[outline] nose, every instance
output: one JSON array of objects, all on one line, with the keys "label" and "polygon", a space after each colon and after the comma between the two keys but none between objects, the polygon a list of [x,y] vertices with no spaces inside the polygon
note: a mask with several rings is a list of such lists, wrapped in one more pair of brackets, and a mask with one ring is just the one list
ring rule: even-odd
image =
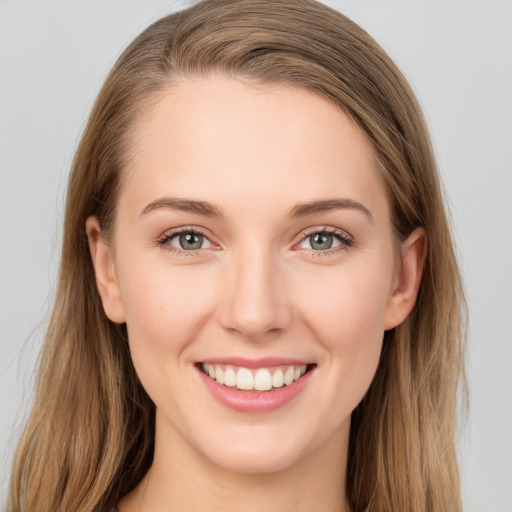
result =
[{"label": "nose", "polygon": [[224,286],[225,295],[220,314],[220,322],[224,328],[249,340],[260,341],[274,337],[288,328],[292,318],[291,304],[289,302],[283,275],[283,269],[277,258],[264,251],[253,251],[249,254],[241,253],[235,257],[236,261],[231,266],[226,280],[228,284]]}]

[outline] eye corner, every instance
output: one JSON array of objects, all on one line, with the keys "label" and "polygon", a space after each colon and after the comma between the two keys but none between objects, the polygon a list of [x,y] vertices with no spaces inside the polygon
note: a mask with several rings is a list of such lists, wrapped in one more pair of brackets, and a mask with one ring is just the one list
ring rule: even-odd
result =
[{"label": "eye corner", "polygon": [[[222,248],[220,244],[216,242],[215,237],[208,231],[203,228],[196,226],[182,226],[175,228],[166,230],[162,235],[157,238],[156,245],[161,249],[169,251],[179,256],[191,256],[198,255],[208,250],[221,250]],[[182,244],[187,240],[180,238],[185,236],[191,236],[196,238],[196,243],[200,245],[195,248],[193,239],[190,247],[186,248]]]},{"label": "eye corner", "polygon": [[[354,244],[354,238],[344,230],[330,226],[317,226],[305,230],[299,235],[300,239],[292,245],[291,249],[295,251],[303,250],[314,256],[324,256],[336,254],[340,252],[349,250]],[[322,241],[317,242],[317,247],[314,247],[310,239],[316,235],[324,235],[326,247],[324,248],[320,247]],[[305,243],[309,243],[309,247],[303,247]]]}]

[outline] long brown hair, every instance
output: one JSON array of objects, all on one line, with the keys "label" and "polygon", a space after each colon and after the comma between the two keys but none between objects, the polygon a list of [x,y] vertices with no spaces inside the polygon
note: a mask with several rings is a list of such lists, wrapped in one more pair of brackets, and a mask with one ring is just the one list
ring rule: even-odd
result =
[{"label": "long brown hair", "polygon": [[104,314],[95,283],[85,229],[85,218],[96,214],[107,237],[114,224],[116,200],[130,145],[131,127],[154,99],[182,77],[203,76],[214,72],[259,83],[282,83],[302,87],[328,98],[355,121],[371,142],[388,190],[397,241],[422,225],[428,236],[428,255],[417,302],[407,321],[385,334],[381,361],[371,387],[352,415],[347,474],[347,497],[354,511],[461,511],[457,464],[454,444],[457,388],[463,372],[464,298],[429,135],[413,92],[393,62],[368,34],[343,15],[313,0],[206,0],[190,8],[157,21],[136,38],[119,59],[107,79],[94,106],[74,160],[68,186],[61,267],[55,304],[42,354],[34,407],[19,445],[12,474],[8,511],[96,512],[116,503],[139,483],[151,464],[154,442],[154,406],[141,385],[131,363],[125,326],[111,323]]}]

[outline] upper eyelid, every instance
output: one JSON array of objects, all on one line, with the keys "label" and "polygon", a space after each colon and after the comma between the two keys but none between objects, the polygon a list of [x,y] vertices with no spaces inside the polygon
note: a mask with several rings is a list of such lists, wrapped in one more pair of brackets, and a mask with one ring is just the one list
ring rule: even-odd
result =
[{"label": "upper eyelid", "polygon": [[166,238],[171,238],[179,234],[188,232],[195,233],[202,235],[208,238],[212,243],[216,243],[211,239],[216,239],[212,232],[204,228],[197,226],[181,226],[177,228],[172,228],[165,231],[157,238],[161,239]]},{"label": "upper eyelid", "polygon": [[353,241],[353,236],[345,230],[331,226],[316,226],[314,227],[308,228],[304,230],[297,236],[296,240],[300,241],[309,236],[316,233],[320,233],[337,234],[344,238],[351,239],[349,240]]},{"label": "upper eyelid", "polygon": [[312,233],[319,233],[323,232],[332,233],[345,233],[348,235],[345,230],[331,226],[317,226],[305,229],[302,233],[306,236]]},{"label": "upper eyelid", "polygon": [[[317,226],[315,227],[309,228],[303,231],[293,243],[291,249],[295,251],[303,251],[312,256],[316,257],[334,255],[341,251],[345,251],[354,246],[354,239],[352,235],[345,230],[331,226]],[[325,233],[335,235],[340,239],[340,244],[341,245],[324,250],[317,250],[298,247],[301,243],[312,235],[317,233]]]},{"label": "upper eyelid", "polygon": [[[218,250],[222,248],[221,244],[217,240],[215,236],[207,229],[197,226],[181,226],[177,228],[171,228],[163,232],[156,240],[157,243],[161,248],[172,249],[172,252],[183,254],[189,256],[202,252],[208,249]],[[184,250],[178,247],[174,247],[168,242],[182,233],[195,233],[201,235],[209,241],[211,245],[210,247],[203,249]]]},{"label": "upper eyelid", "polygon": [[[159,236],[158,240],[170,239],[179,234],[185,232],[194,232],[206,237],[213,245],[222,248],[222,244],[218,240],[211,231],[200,226],[188,225],[168,229]],[[338,234],[343,239],[347,239],[353,242],[353,237],[345,230],[331,226],[313,226],[303,230],[297,235],[292,243],[292,247],[294,247],[306,238],[316,233]]]}]

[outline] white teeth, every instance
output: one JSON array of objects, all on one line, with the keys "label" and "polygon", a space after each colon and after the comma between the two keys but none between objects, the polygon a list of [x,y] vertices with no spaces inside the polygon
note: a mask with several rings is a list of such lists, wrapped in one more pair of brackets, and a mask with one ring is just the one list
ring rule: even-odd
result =
[{"label": "white teeth", "polygon": [[229,368],[225,370],[224,377],[224,385],[228,386],[229,387],[235,387],[237,383],[237,378],[236,374],[233,369]]},{"label": "white teeth", "polygon": [[279,388],[285,385],[289,385],[301,378],[306,373],[307,365],[296,366],[294,365],[279,367],[272,372],[272,368],[261,368],[256,371],[241,367],[238,368],[229,366],[213,364],[203,363],[202,368],[204,373],[208,375],[218,383],[230,387],[235,387],[238,389],[248,391],[268,391],[274,388]]},{"label": "white teeth", "polygon": [[237,388],[241,390],[250,390],[254,389],[254,378],[250,370],[244,368],[240,368],[237,373],[237,377],[236,384]]},{"label": "white teeth", "polygon": [[223,370],[220,367],[215,370],[215,377],[216,381],[220,384],[224,384],[224,374]]},{"label": "white teeth", "polygon": [[259,369],[256,373],[254,377],[254,389],[258,391],[266,391],[272,389],[272,377],[268,369]]},{"label": "white teeth", "polygon": [[289,367],[284,375],[284,382],[286,385],[290,385],[293,381],[294,377],[294,369],[293,367]]},{"label": "white teeth", "polygon": [[272,386],[276,388],[282,387],[284,383],[284,375],[281,369],[279,369],[273,374],[272,379]]}]

